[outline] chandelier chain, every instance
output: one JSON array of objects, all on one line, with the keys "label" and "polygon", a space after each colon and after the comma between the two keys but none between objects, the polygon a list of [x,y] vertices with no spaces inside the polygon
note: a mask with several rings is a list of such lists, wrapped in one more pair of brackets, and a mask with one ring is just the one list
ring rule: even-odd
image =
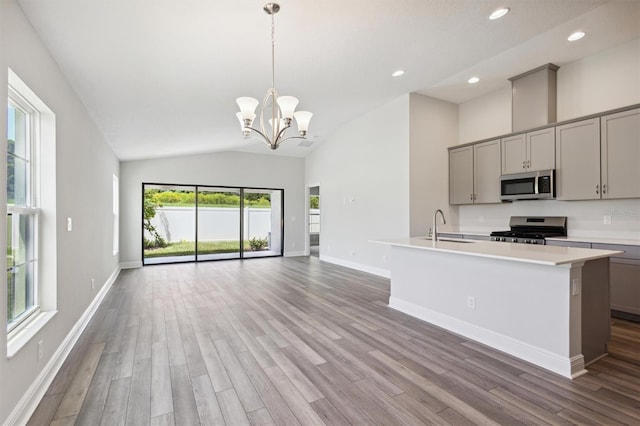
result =
[{"label": "chandelier chain", "polygon": [[271,28],[272,60],[272,88],[275,88],[275,31],[274,14],[271,14]]}]

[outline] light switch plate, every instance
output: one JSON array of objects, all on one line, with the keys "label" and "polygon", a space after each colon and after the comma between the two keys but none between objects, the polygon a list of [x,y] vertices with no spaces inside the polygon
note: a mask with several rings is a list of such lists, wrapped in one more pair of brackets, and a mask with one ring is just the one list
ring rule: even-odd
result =
[{"label": "light switch plate", "polygon": [[67,231],[70,232],[71,232],[73,227],[72,222],[72,218],[68,217],[67,220]]}]

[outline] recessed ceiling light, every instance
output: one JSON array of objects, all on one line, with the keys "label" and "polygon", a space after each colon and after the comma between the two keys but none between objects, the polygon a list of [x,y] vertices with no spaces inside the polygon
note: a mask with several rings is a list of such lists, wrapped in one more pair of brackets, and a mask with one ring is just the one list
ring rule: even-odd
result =
[{"label": "recessed ceiling light", "polygon": [[585,33],[581,31],[576,31],[568,37],[568,41],[575,41],[579,40],[585,36]]},{"label": "recessed ceiling light", "polygon": [[500,18],[507,14],[510,10],[509,8],[501,8],[496,10],[489,16],[490,21],[491,20],[495,20]]},{"label": "recessed ceiling light", "polygon": [[405,72],[404,70],[397,70],[392,73],[393,78],[394,77],[398,77],[401,76],[406,73]]},{"label": "recessed ceiling light", "polygon": [[481,80],[477,77],[476,76],[469,78],[468,81],[469,84],[475,84],[479,82]]}]

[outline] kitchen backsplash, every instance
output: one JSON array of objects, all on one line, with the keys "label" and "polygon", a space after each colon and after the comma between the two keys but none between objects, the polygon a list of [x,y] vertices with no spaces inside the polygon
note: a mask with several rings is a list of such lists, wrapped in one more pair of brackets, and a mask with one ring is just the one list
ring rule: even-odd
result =
[{"label": "kitchen backsplash", "polygon": [[[509,229],[509,217],[514,216],[567,216],[568,235],[578,237],[597,237],[631,239],[640,239],[640,199],[623,200],[562,201],[552,200],[518,201],[511,203],[476,205],[467,205],[459,206],[459,220],[458,227],[461,232],[486,232]],[[605,220],[610,220],[610,224],[604,224]]]}]

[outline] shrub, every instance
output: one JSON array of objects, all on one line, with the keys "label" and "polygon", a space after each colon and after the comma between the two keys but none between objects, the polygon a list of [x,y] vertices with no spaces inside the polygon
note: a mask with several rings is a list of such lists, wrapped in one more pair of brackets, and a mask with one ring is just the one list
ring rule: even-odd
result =
[{"label": "shrub", "polygon": [[268,239],[266,238],[260,238],[254,237],[249,240],[250,249],[255,251],[263,249],[267,247],[268,243]]}]

